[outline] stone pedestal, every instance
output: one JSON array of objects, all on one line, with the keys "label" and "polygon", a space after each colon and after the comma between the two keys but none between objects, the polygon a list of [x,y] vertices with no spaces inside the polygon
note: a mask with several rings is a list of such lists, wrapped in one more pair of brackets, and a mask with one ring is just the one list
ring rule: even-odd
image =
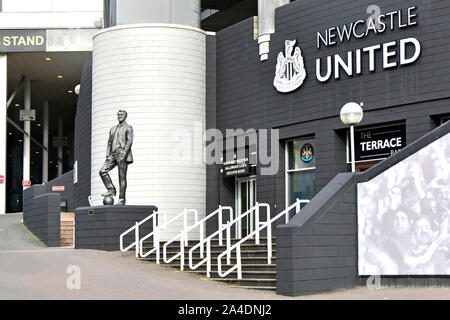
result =
[{"label": "stone pedestal", "polygon": [[[119,238],[122,233],[154,212],[157,211],[157,207],[148,205],[126,205],[122,206],[116,205],[108,205],[104,206],[82,207],[75,209],[75,249],[92,249],[110,251],[116,251],[120,250],[120,240]],[[151,232],[153,228],[153,219],[150,219],[139,227],[141,238]],[[134,242],[135,236],[133,231],[123,239],[125,247]]]}]

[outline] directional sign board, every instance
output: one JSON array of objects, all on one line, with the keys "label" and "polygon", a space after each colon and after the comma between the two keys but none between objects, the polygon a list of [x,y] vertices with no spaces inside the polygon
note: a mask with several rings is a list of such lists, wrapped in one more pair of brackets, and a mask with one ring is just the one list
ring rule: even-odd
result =
[{"label": "directional sign board", "polygon": [[53,147],[66,147],[68,144],[68,137],[64,136],[60,136],[62,137],[53,137]]},{"label": "directional sign board", "polygon": [[20,112],[20,121],[35,121],[35,110],[33,109],[28,110],[24,109],[21,109]]},{"label": "directional sign board", "polygon": [[31,181],[27,180],[23,180],[22,182],[22,186],[24,187],[28,187],[31,186]]}]

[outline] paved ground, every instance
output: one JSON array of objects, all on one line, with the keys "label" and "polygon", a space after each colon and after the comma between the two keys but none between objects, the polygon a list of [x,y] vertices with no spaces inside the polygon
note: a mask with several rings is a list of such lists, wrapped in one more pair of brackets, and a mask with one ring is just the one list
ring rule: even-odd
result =
[{"label": "paved ground", "polygon": [[[292,298],[277,295],[273,292],[229,288],[224,284],[211,281],[199,280],[201,276],[174,271],[170,268],[130,259],[119,252],[110,252],[53,248],[47,248],[26,231],[21,222],[22,217],[19,213],[0,216],[0,299],[128,299],[213,300],[238,300],[319,299],[450,299],[450,288],[393,288],[369,289],[362,287],[315,295]],[[75,288],[77,283],[74,279],[78,273],[80,277],[80,289]]]}]

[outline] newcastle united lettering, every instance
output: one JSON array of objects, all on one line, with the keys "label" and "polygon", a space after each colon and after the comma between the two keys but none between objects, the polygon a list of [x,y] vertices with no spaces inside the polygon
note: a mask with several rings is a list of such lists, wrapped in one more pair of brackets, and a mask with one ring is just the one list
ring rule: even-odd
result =
[{"label": "newcastle united lettering", "polygon": [[366,37],[371,33],[377,34],[385,32],[388,27],[392,30],[405,28],[410,26],[417,25],[417,21],[413,20],[418,16],[412,12],[417,9],[415,7],[411,7],[407,9],[406,18],[402,18],[402,10],[381,14],[376,17],[372,17],[366,21],[361,19],[355,22],[352,22],[348,25],[329,28],[324,33],[318,32],[317,35],[317,48],[321,49],[321,45],[330,46],[352,40],[350,38],[361,38]]},{"label": "newcastle united lettering", "polygon": [[[352,76],[363,74],[362,66],[367,65],[368,71],[373,72],[377,69],[376,63],[378,54],[382,56],[382,68],[387,69],[409,64],[413,63],[419,58],[421,51],[421,44],[415,37],[408,37],[400,40],[387,42],[366,47],[347,52],[347,54],[342,56],[338,54],[330,55],[326,57],[316,59],[316,77],[319,82],[327,82],[332,76],[336,79],[340,78],[341,74]],[[332,27],[322,32],[317,32],[316,41],[316,45],[318,49],[332,46],[349,41],[353,39],[359,39],[367,37],[371,34],[380,34],[388,30],[399,30],[417,25],[417,14],[415,13],[416,7],[410,7],[406,11],[402,10],[393,11],[370,18],[366,21],[361,19],[342,26]],[[369,62],[363,64],[363,60]]]}]

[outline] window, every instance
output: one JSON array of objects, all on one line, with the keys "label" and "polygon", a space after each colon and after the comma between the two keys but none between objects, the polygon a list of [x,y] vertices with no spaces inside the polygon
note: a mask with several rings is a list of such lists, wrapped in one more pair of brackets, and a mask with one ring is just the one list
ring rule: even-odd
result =
[{"label": "window", "polygon": [[[316,175],[315,171],[316,165],[316,159],[314,139],[312,137],[307,139],[298,139],[286,141],[286,207],[289,206],[295,202],[297,198],[302,200],[306,199],[310,200],[315,194],[315,185]],[[291,217],[295,214],[295,210],[292,210]]]}]

